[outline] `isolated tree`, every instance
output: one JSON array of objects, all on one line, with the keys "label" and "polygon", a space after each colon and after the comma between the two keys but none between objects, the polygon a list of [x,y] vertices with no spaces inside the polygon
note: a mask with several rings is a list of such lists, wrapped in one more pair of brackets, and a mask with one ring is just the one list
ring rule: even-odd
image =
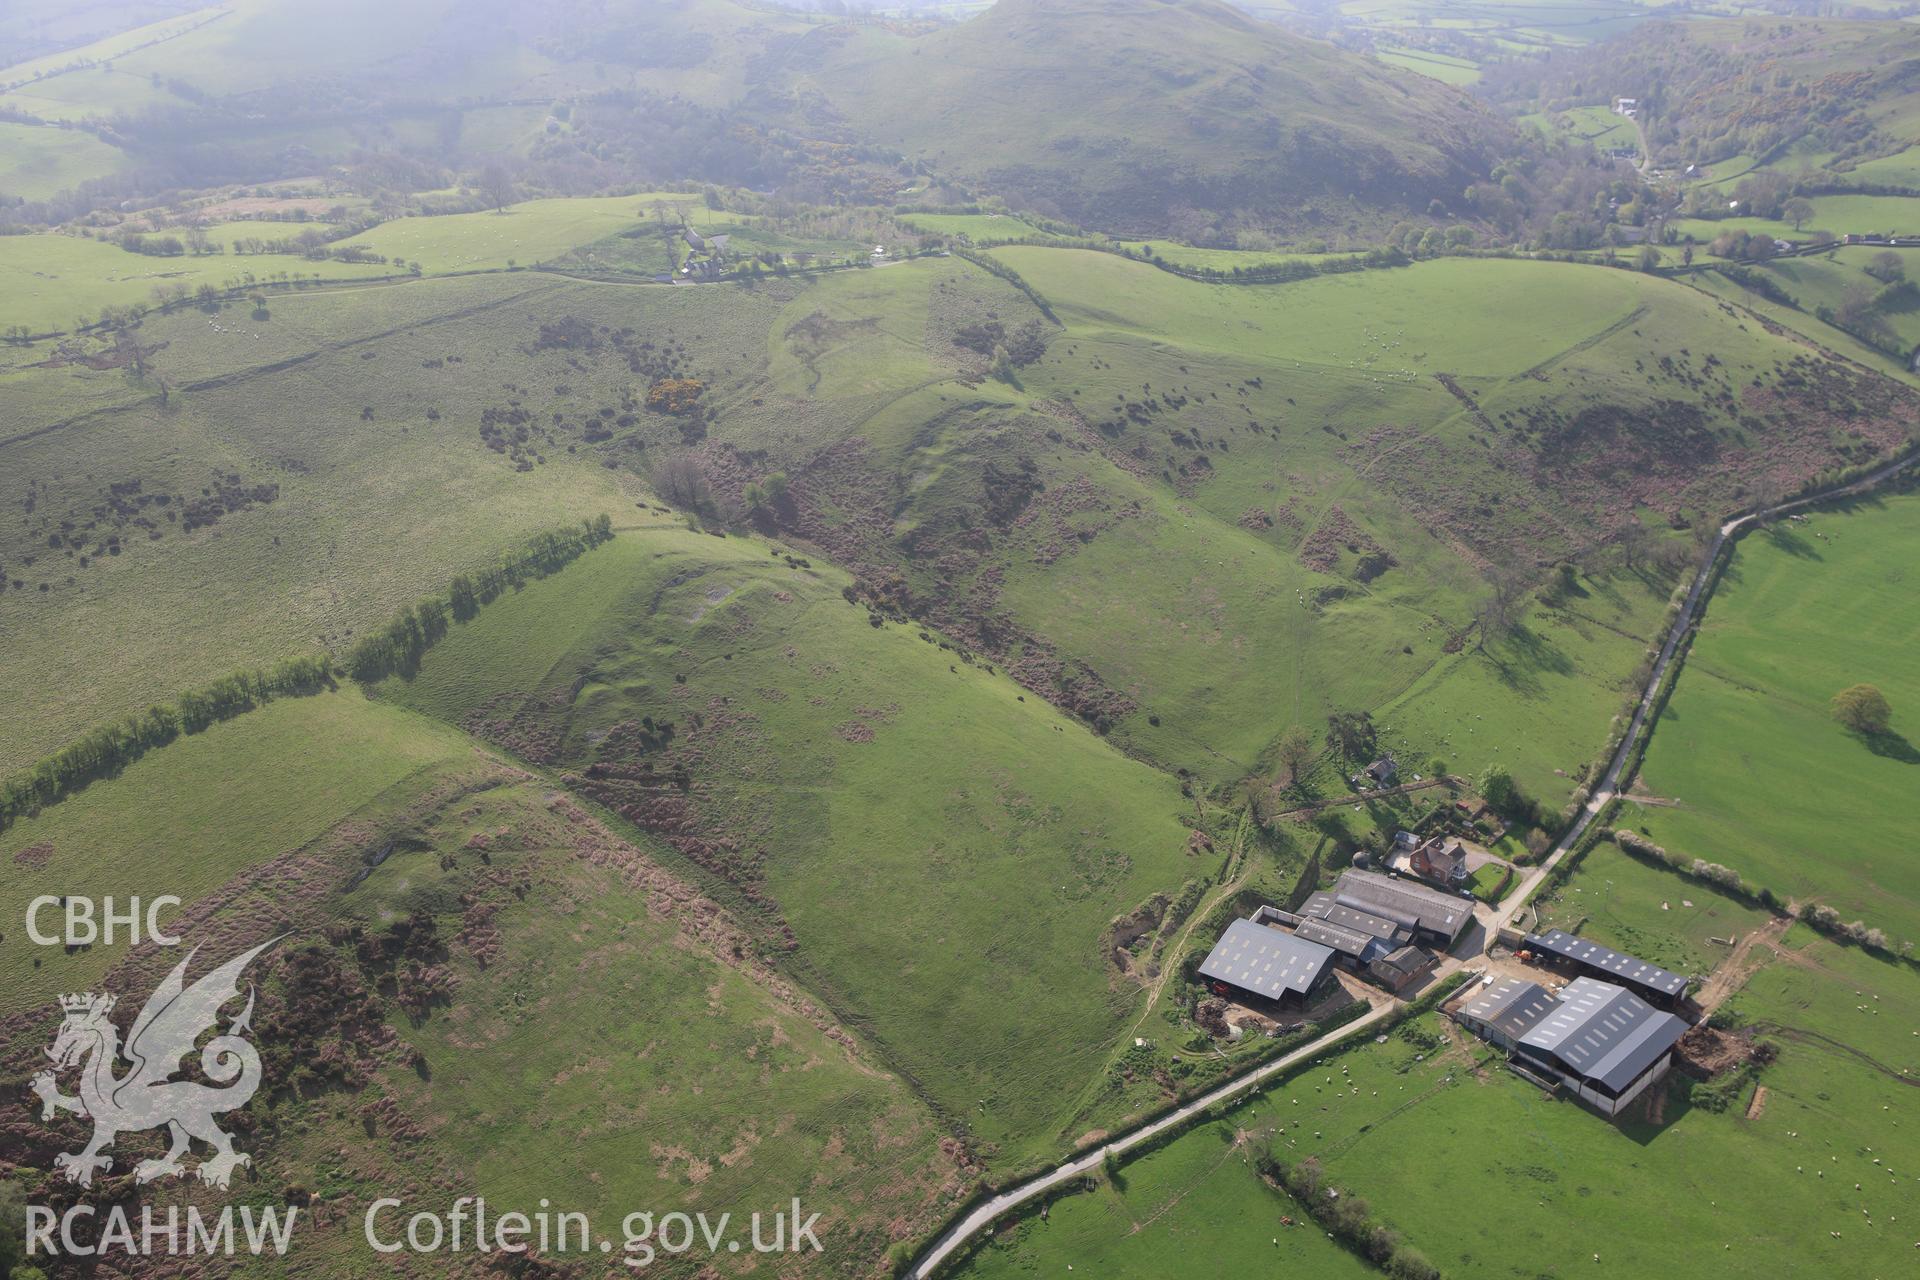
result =
[{"label": "isolated tree", "polygon": [[1495,810],[1504,811],[1513,804],[1518,795],[1517,785],[1509,771],[1503,766],[1495,765],[1489,767],[1482,775],[1479,786],[1481,797]]},{"label": "isolated tree", "polygon": [[1814,207],[1811,201],[1803,197],[1794,197],[1785,201],[1781,208],[1781,216],[1791,223],[1797,233],[1814,215]]},{"label": "isolated tree", "polygon": [[1331,714],[1328,718],[1327,743],[1344,757],[1357,759],[1373,756],[1377,745],[1376,731],[1368,711],[1345,711]]},{"label": "isolated tree", "polygon": [[1497,570],[1489,575],[1491,590],[1474,608],[1474,618],[1480,632],[1480,646],[1511,631],[1517,622],[1525,594],[1525,582],[1516,574]]},{"label": "isolated tree", "polygon": [[773,472],[762,479],[761,484],[769,503],[778,503],[787,493],[789,484],[788,478],[784,472]]},{"label": "isolated tree", "polygon": [[1832,697],[1832,705],[1835,718],[1852,731],[1870,736],[1888,733],[1891,720],[1891,707],[1884,694],[1874,685],[1861,683],[1844,690]]},{"label": "isolated tree", "polygon": [[768,505],[768,494],[762,483],[749,481],[744,487],[742,493],[742,502],[748,514],[757,514]]},{"label": "isolated tree", "polygon": [[1905,268],[1901,255],[1891,250],[1886,250],[1873,256],[1865,270],[1869,274],[1885,283],[1892,283],[1905,277]]},{"label": "isolated tree", "polygon": [[661,460],[652,467],[651,482],[656,493],[671,504],[684,510],[699,512],[706,509],[710,503],[710,490],[705,472],[695,459],[685,454],[678,454]]},{"label": "isolated tree", "polygon": [[514,203],[518,195],[517,187],[508,171],[502,165],[495,163],[487,166],[482,172],[479,182],[479,190],[487,202],[501,213],[508,204]]},{"label": "isolated tree", "polygon": [[1277,756],[1286,771],[1286,784],[1291,785],[1297,783],[1306,766],[1311,763],[1314,755],[1314,745],[1309,731],[1303,726],[1295,725],[1282,733],[1276,748]]}]

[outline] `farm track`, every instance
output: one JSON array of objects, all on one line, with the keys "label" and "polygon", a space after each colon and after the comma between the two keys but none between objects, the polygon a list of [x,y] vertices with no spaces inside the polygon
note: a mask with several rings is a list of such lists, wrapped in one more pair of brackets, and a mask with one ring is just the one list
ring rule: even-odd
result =
[{"label": "farm track", "polygon": [[[300,367],[322,357],[441,323],[472,317],[561,287],[551,283],[533,286],[506,297],[430,317],[419,321],[335,343],[326,344],[299,355],[182,384],[176,389],[187,392],[221,390]],[[147,395],[96,409],[0,439],[0,450],[60,431],[142,408],[153,403],[156,397]]]},{"label": "farm track", "polygon": [[1566,360],[1614,336],[1640,320],[1648,313],[1648,307],[1642,303],[1626,315],[1602,329],[1584,338],[1517,375],[1511,380],[1516,382],[1525,377],[1543,381],[1547,372]]},{"label": "farm track", "polygon": [[556,284],[542,284],[503,297],[436,315],[417,321],[335,343],[324,344],[304,354],[263,365],[182,384],[180,390],[192,392],[224,389],[299,367],[320,358],[418,330],[487,313],[561,287]]},{"label": "farm track", "polygon": [[1739,940],[1729,954],[1714,970],[1695,998],[1703,1021],[1741,989],[1765,961],[1765,956],[1755,958],[1754,953],[1762,948],[1772,951],[1791,923],[1791,918],[1773,918]]},{"label": "farm track", "polygon": [[1815,1031],[1768,1022],[1754,1024],[1760,1033],[1777,1035],[1800,1043],[1821,1045],[1838,1051],[1909,1087],[1920,1088],[1920,1078],[1903,1072],[1840,1040]]}]

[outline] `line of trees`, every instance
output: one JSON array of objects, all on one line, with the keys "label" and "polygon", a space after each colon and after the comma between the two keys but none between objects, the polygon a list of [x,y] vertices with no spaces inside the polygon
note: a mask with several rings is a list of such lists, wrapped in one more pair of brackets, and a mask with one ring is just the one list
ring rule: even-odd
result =
[{"label": "line of trees", "polygon": [[1420,1253],[1404,1242],[1395,1231],[1372,1218],[1368,1202],[1350,1191],[1333,1186],[1326,1180],[1319,1161],[1313,1156],[1292,1164],[1280,1156],[1271,1140],[1255,1159],[1256,1170],[1265,1178],[1285,1189],[1317,1224],[1349,1248],[1381,1267],[1394,1280],[1440,1280],[1441,1271]]},{"label": "line of trees", "polygon": [[[0,783],[0,831],[81,790],[93,781],[115,775],[151,750],[282,697],[307,695],[334,688],[340,669],[325,655],[290,658],[272,666],[238,671],[180,695],[173,704],[157,704],[113,724],[98,727]],[[500,594],[550,574],[613,536],[610,517],[603,513],[574,528],[543,532],[492,568],[452,578],[446,597],[431,597],[401,611],[386,627],[362,640],[346,658],[344,672],[364,683],[416,668],[421,655],[448,630],[449,618],[465,621]]]},{"label": "line of trees", "polygon": [[181,695],[175,703],[156,705],[116,723],[96,728],[0,784],[0,830],[82,789],[94,780],[113,776],[147,752],[280,697],[308,695],[335,685],[331,665],[324,656],[308,656],[285,660],[275,666],[236,672]]},{"label": "line of trees", "polygon": [[957,245],[952,245],[951,252],[1012,285],[1021,292],[1056,326],[1061,323],[1045,298],[1026,282],[1024,278],[1006,264],[985,255]]},{"label": "line of trees", "polygon": [[610,517],[604,513],[584,521],[580,527],[549,531],[536,535],[523,549],[504,555],[495,567],[453,577],[444,596],[430,596],[399,611],[385,627],[363,638],[347,655],[345,671],[360,683],[372,683],[393,674],[412,675],[427,650],[447,633],[451,620],[465,621],[502,594],[549,575],[613,536]]}]

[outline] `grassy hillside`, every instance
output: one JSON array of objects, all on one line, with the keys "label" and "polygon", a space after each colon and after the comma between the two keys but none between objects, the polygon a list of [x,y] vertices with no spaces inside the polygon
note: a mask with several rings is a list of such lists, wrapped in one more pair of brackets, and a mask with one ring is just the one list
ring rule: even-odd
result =
[{"label": "grassy hillside", "polygon": [[[542,376],[544,435],[518,458],[488,448],[480,419],[516,398],[503,386],[545,364],[565,371],[565,355],[551,351],[529,364],[520,348],[538,342],[540,319],[567,315],[574,285],[503,275],[354,294],[277,297],[264,321],[242,302],[209,316],[196,309],[143,325],[138,340],[153,350],[148,378],[132,379],[116,347],[95,347],[107,368],[26,369],[10,385],[19,433],[0,445],[0,495],[16,517],[0,540],[8,590],[0,596],[0,615],[35,642],[5,646],[6,682],[50,689],[33,717],[9,717],[0,738],[0,759],[17,768],[82,730],[240,667],[316,650],[344,651],[356,633],[445,582],[459,568],[491,563],[530,534],[608,511],[644,520],[618,474],[578,454],[587,416],[620,404],[622,383],[554,371]],[[675,296],[653,311],[661,337],[702,300]],[[572,429],[553,423],[545,399],[573,404]],[[41,347],[16,358],[23,365],[47,358]]]},{"label": "grassy hillside", "polygon": [[0,122],[0,195],[31,200],[42,200],[82,182],[102,178],[117,171],[126,161],[118,149],[85,132]]},{"label": "grassy hillside", "polygon": [[[26,903],[39,894],[177,896],[190,906],[256,866],[303,845],[385,795],[424,789],[427,778],[470,763],[473,752],[463,736],[427,719],[364,700],[356,690],[281,701],[189,737],[132,765],[122,774],[0,834],[0,858],[9,867],[7,905],[22,920]],[[58,993],[89,989],[128,952],[124,944],[93,946],[73,953],[32,945],[21,927],[0,933],[0,1015],[51,999]]]},{"label": "grassy hillside", "polygon": [[[1916,619],[1904,577],[1920,539],[1920,499],[1902,494],[1843,513],[1823,512],[1748,538],[1741,545],[1706,615],[1683,676],[1656,727],[1642,775],[1650,800],[1632,813],[1631,823],[1670,849],[1732,867],[1753,883],[1802,900],[1825,902],[1898,938],[1920,937],[1920,886],[1906,848],[1907,805],[1920,756],[1908,742],[1920,693],[1909,656]],[[1863,682],[1879,685],[1895,708],[1894,733],[1884,739],[1862,739],[1833,720],[1828,701],[1840,689]]]},{"label": "grassy hillside", "polygon": [[[162,919],[190,945],[222,957],[273,935],[283,939],[257,966],[256,1036],[268,1063],[241,1145],[252,1157],[251,1196],[365,1204],[382,1195],[425,1199],[453,1185],[498,1204],[549,1201],[592,1215],[599,1236],[622,1241],[617,1225],[633,1207],[770,1213],[798,1191],[833,1245],[824,1274],[872,1275],[896,1239],[927,1230],[960,1193],[970,1170],[902,1080],[886,1071],[813,999],[758,958],[751,935],[644,846],[618,837],[572,803],[441,722],[349,691],[279,702],[171,745],[0,837],[7,914],[18,920],[36,893],[179,895],[186,904]],[[55,994],[92,989],[148,991],[177,953],[114,947],[34,948],[16,926],[0,937],[0,1024],[5,1026],[9,1070],[28,1067],[51,1032]],[[30,1122],[24,1094],[0,1103],[9,1163],[37,1194],[60,1194],[45,1170],[82,1127]],[[300,1264],[334,1275],[376,1266],[355,1214],[323,1213],[302,1232]],[[140,1136],[122,1135],[123,1159],[159,1151]]]},{"label": "grassy hillside", "polygon": [[1450,198],[1490,164],[1502,127],[1451,88],[1401,77],[1363,58],[1264,24],[1211,0],[1165,4],[1123,0],[1003,0],[978,18],[916,38],[873,29],[817,31],[794,54],[800,90],[820,94],[859,131],[947,172],[1003,193],[1021,205],[1108,228],[1153,230],[1168,225],[1182,207],[1285,209],[1296,223],[1350,221],[1357,206],[1423,210],[1431,197]]},{"label": "grassy hillside", "polygon": [[875,626],[841,595],[842,574],[790,565],[759,541],[660,531],[623,535],[563,573],[492,607],[433,651],[412,683],[386,685],[383,695],[465,726],[561,774],[568,787],[659,836],[748,905],[757,932],[849,1023],[869,1035],[929,1099],[1003,1164],[1054,1146],[1067,1101],[1103,1062],[1136,991],[1105,957],[1108,921],[1203,869],[1187,847],[1186,805],[1173,778],[1128,760],[1006,678],[941,648],[913,626]]},{"label": "grassy hillside", "polygon": [[[1618,536],[1636,506],[1674,521],[1737,504],[1750,477],[1808,475],[1807,461],[1870,447],[1852,437],[1888,424],[1786,409],[1858,392],[1892,406],[1894,392],[1733,318],[1693,292],[1633,274],[1540,263],[1448,261],[1256,289],[1201,285],[1105,253],[1021,247],[993,251],[1050,300],[1067,327],[1017,380],[1034,412],[1022,418],[994,399],[936,402],[941,430],[895,461],[861,459],[926,479],[890,490],[908,514],[914,558],[902,564],[926,611],[954,632],[1018,658],[1035,636],[1066,699],[1153,756],[1210,775],[1248,768],[1281,730],[1343,706],[1388,709],[1413,751],[1474,769],[1518,753],[1538,786],[1563,793],[1603,730],[1673,579],[1644,573],[1585,588],[1548,612],[1575,629],[1522,634],[1483,653],[1468,613],[1488,570],[1516,570],[1538,581],[1548,563]],[[1025,473],[1046,487],[994,530],[993,496]],[[1564,696],[1590,699],[1592,721],[1541,710]],[[1485,714],[1499,736],[1469,735],[1459,718]],[[889,549],[869,535],[854,543],[865,560]]]}]

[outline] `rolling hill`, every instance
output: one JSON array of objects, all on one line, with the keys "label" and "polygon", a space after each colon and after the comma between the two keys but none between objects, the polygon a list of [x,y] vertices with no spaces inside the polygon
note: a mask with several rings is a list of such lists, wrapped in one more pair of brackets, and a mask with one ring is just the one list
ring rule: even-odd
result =
[{"label": "rolling hill", "polygon": [[872,27],[837,27],[811,33],[789,59],[794,109],[815,101],[858,136],[898,148],[910,158],[1028,207],[1098,226],[1158,230],[1178,225],[1185,209],[1283,211],[1293,223],[1340,228],[1360,209],[1424,212],[1432,199],[1449,200],[1488,169],[1504,138],[1500,123],[1455,90],[1398,74],[1363,57],[1293,34],[1214,0],[1002,0],[976,19],[918,36]]},{"label": "rolling hill", "polygon": [[[449,167],[511,156],[547,188],[578,192],[655,177],[775,185],[889,202],[905,171],[925,170],[961,196],[988,194],[1093,225],[1166,233],[1203,212],[1208,220],[1315,229],[1320,234],[1384,230],[1395,218],[1456,200],[1512,140],[1503,122],[1458,91],[1261,21],[1216,0],[1006,0],[966,22],[848,20],[717,0],[576,0],[539,8],[426,0],[394,14],[364,0],[320,10],[286,0],[234,0],[233,4],[0,70],[0,105],[24,124],[83,126],[125,152],[66,167],[0,171],[0,192],[37,199],[110,171],[191,186],[312,174],[316,162],[366,163],[375,153]],[[373,24],[383,31],[377,48],[344,34]]]}]

